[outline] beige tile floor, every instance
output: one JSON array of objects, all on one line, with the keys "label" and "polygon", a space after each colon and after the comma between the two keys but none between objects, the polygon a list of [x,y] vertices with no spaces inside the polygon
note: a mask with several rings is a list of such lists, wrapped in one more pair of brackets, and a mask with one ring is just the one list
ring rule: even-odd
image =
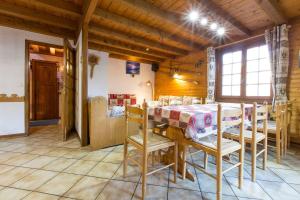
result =
[{"label": "beige tile floor", "polygon": [[[23,137],[0,139],[0,200],[16,200],[20,199],[31,200],[83,199],[92,200],[120,200],[141,199],[141,177],[138,168],[133,165],[128,167],[128,177],[122,178],[122,145],[91,152],[89,147],[81,148],[78,139],[74,137],[63,143],[56,126],[47,127],[36,127],[33,134],[28,137]],[[251,182],[249,173],[251,170],[248,160],[245,166],[245,181],[243,189],[237,189],[237,169],[225,175],[223,179],[223,199],[237,200],[256,199],[300,200],[300,147],[292,147],[281,165],[276,163],[274,157],[274,152],[270,151],[267,171],[257,169],[257,182]],[[215,199],[215,181],[202,173],[190,167],[190,171],[195,175],[197,181],[182,180],[178,174],[177,184],[173,183],[173,170],[165,170],[148,177],[148,199],[165,199],[176,200],[191,199],[204,200]],[[187,157],[195,162],[202,162],[203,155],[196,154]],[[210,157],[209,169],[213,172],[215,167]]]}]

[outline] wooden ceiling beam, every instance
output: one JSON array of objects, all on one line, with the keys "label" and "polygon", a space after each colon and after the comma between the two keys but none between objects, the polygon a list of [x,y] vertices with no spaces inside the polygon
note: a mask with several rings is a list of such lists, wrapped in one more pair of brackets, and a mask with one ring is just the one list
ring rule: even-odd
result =
[{"label": "wooden ceiling beam", "polygon": [[121,41],[113,40],[110,38],[98,36],[94,34],[89,34],[89,42],[91,42],[102,45],[119,48],[121,49],[128,50],[139,53],[148,54],[146,55],[151,55],[164,59],[170,58],[174,58],[174,56],[148,48],[143,47],[122,42]]},{"label": "wooden ceiling beam", "polygon": [[[132,8],[137,8],[141,10],[142,10],[148,14],[153,15],[153,16],[158,18],[162,21],[170,24],[175,27],[181,27],[179,31],[183,31],[191,38],[195,38],[200,37],[205,40],[209,41],[209,42],[214,44],[216,42],[212,36],[205,31],[207,30],[194,30],[189,27],[185,26],[184,23],[179,23],[182,21],[178,15],[159,8],[146,1],[136,0],[112,0],[119,4],[122,4]],[[194,48],[197,49],[197,47]],[[204,49],[199,49],[202,50]]]},{"label": "wooden ceiling beam", "polygon": [[128,61],[141,62],[139,63],[153,64],[153,61],[145,59],[132,56],[128,56],[112,53],[110,53],[109,56],[110,58],[114,58]]},{"label": "wooden ceiling beam", "polygon": [[99,35],[127,42],[131,44],[137,44],[145,47],[146,48],[153,49],[177,56],[184,55],[188,54],[188,51],[173,47],[163,44],[142,38],[142,37],[135,36],[131,36],[127,34],[123,33],[107,28],[99,26],[94,24],[90,24],[89,32]]},{"label": "wooden ceiling beam", "polygon": [[80,18],[81,16],[81,7],[72,2],[68,1],[58,0],[33,0],[20,0],[28,3],[28,2],[38,7],[42,7],[47,8],[51,10],[56,12],[65,13],[77,18]]},{"label": "wooden ceiling beam", "polygon": [[205,7],[207,12],[208,12],[217,19],[223,21],[233,27],[237,29],[244,34],[248,36],[250,36],[252,31],[245,26],[243,24],[228,13],[217,5],[217,4],[210,0],[211,1],[203,0],[195,0],[196,2],[197,3],[201,5],[201,8]]},{"label": "wooden ceiling beam", "polygon": [[287,19],[284,15],[279,6],[276,0],[255,0],[255,1],[262,9],[275,24],[280,24],[287,23],[288,20]]},{"label": "wooden ceiling beam", "polygon": [[193,48],[198,49],[202,49],[202,45],[194,45],[194,48],[193,46],[193,42],[184,38],[174,35],[171,34],[152,27],[127,18],[110,12],[104,10],[99,8],[97,8],[94,13],[94,17],[101,20],[107,20],[112,21],[121,25],[126,26],[137,31],[142,33],[143,34],[148,34],[157,38],[159,38],[165,42],[171,45],[171,43],[175,44],[180,45],[187,50],[192,50]]},{"label": "wooden ceiling beam", "polygon": [[10,3],[2,2],[0,5],[0,13],[3,14],[24,19],[47,24],[63,28],[74,30],[76,29],[76,22],[71,20],[55,16],[56,15],[50,15],[44,12],[39,11],[15,5]]},{"label": "wooden ceiling beam", "polygon": [[119,48],[111,47],[103,45],[96,44],[91,42],[90,41],[88,45],[90,49],[92,49],[107,52],[112,53],[119,54],[119,55],[132,56],[144,59],[155,62],[161,62],[165,60],[154,56],[146,55],[147,54],[137,53],[132,51],[120,49]]},{"label": "wooden ceiling beam", "polygon": [[75,36],[74,32],[67,29],[65,29],[58,27],[47,25],[40,24],[35,22],[25,20],[9,16],[0,14],[0,25],[18,29],[25,30],[33,32],[37,32],[37,33],[49,35],[63,38],[66,37],[69,39],[73,39],[76,37]]},{"label": "wooden ceiling beam", "polygon": [[82,15],[80,20],[79,23],[76,35],[76,38],[78,38],[83,26],[83,24],[89,24],[89,23],[96,8],[98,3],[98,0],[87,0],[83,1],[82,11]]}]

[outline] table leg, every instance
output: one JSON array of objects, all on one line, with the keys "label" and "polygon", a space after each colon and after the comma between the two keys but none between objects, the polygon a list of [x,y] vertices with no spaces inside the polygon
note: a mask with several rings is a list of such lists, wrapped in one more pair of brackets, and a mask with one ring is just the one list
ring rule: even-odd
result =
[{"label": "table leg", "polygon": [[[179,174],[182,174],[183,164],[184,166],[184,160],[182,159],[184,148],[183,142],[184,136],[182,129],[175,127],[173,127],[169,126],[167,130],[166,136],[172,139],[177,140],[178,144],[178,170]],[[163,158],[163,161],[170,163],[171,160],[173,160],[172,158],[172,154],[171,150],[169,150],[166,156],[167,156],[167,158]],[[186,169],[186,178],[192,181],[195,181],[195,178],[193,174],[188,171],[188,169]]]}]

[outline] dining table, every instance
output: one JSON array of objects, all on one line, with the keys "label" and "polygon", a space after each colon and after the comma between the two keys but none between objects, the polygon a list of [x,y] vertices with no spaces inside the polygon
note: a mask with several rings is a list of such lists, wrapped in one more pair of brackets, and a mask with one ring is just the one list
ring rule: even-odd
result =
[{"label": "dining table", "polygon": [[[177,141],[178,145],[178,171],[181,175],[183,169],[184,161],[182,157],[184,149],[184,139],[186,138],[198,141],[207,136],[217,133],[217,118],[218,104],[196,104],[192,105],[183,105],[161,106],[157,106],[149,107],[148,112],[148,119],[158,123],[168,125],[166,132],[166,137]],[[250,123],[251,119],[252,108],[253,104],[245,104],[245,122],[246,126]],[[241,104],[235,103],[222,103],[222,109],[236,109],[240,108]],[[186,177],[194,182],[195,178],[187,169],[186,173]],[[170,158],[167,153],[163,161],[170,162]],[[231,120],[230,118],[225,120]]]}]

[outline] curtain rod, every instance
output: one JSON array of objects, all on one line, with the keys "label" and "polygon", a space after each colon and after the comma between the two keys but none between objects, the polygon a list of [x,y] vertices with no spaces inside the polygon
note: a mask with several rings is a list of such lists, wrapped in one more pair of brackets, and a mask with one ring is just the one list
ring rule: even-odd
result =
[{"label": "curtain rod", "polygon": [[213,48],[218,49],[223,48],[234,44],[238,44],[238,43],[247,41],[253,39],[264,36],[264,33],[260,34],[253,36],[243,39],[229,43],[215,47]]}]

